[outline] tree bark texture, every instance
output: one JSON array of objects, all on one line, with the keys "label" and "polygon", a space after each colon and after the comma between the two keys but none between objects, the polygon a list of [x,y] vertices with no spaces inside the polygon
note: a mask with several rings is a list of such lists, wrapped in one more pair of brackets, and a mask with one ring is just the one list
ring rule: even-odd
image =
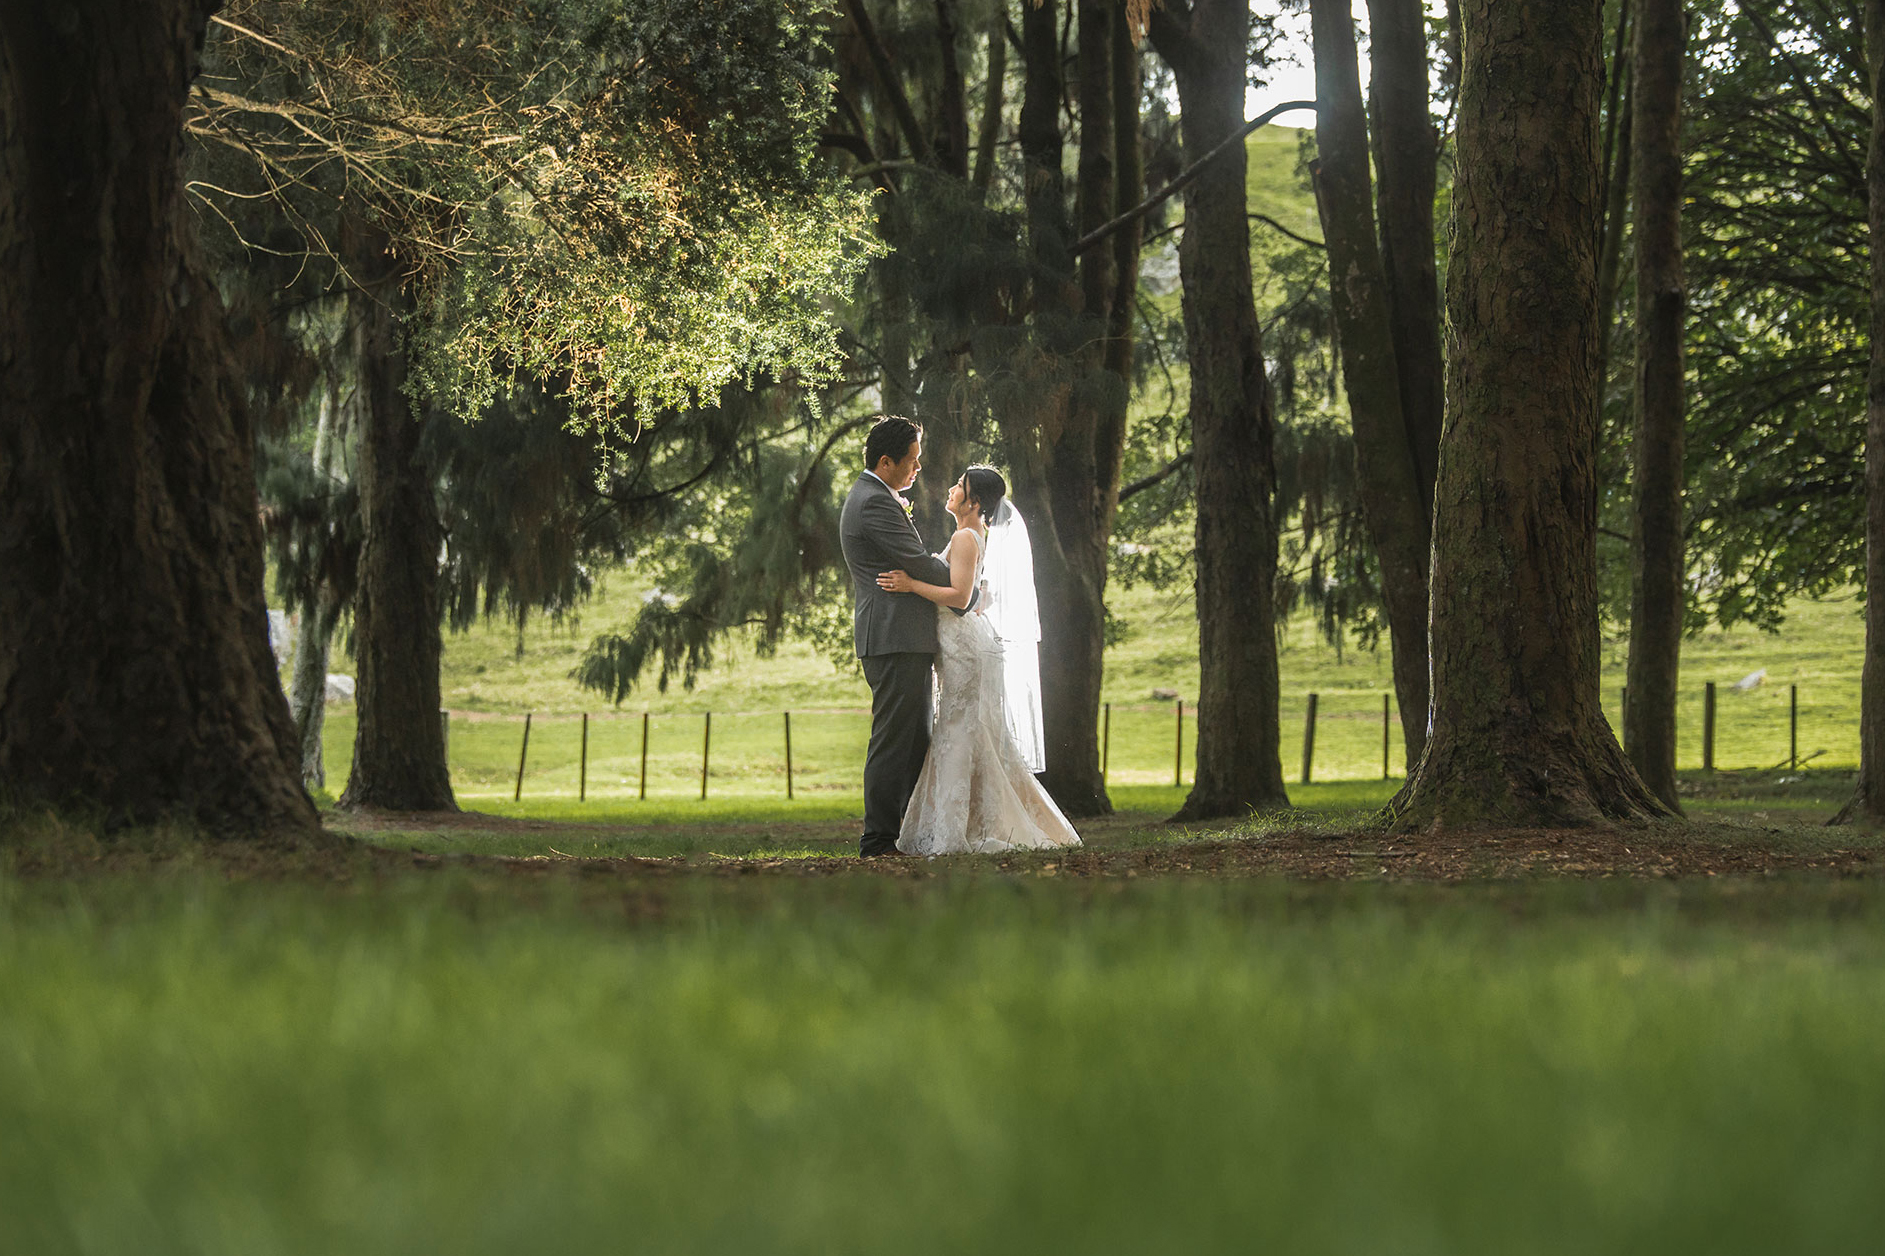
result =
[{"label": "tree bark texture", "polygon": [[1633,557],[1631,618],[1623,744],[1644,783],[1668,807],[1679,812],[1675,771],[1676,704],[1681,639],[1686,608],[1683,503],[1684,475],[1684,334],[1686,294],[1681,236],[1682,158],[1680,137],[1685,31],[1683,0],[1639,0],[1633,52],[1636,306],[1635,407],[1633,441]]},{"label": "tree bark texture", "polygon": [[960,61],[958,42],[960,34],[957,0],[934,0],[937,23],[938,51],[941,76],[939,97],[937,102],[938,132],[934,146],[938,167],[955,179],[967,180],[971,161],[966,91]]},{"label": "tree bark texture", "polygon": [[229,835],[305,839],[320,834],[314,809],[299,781],[295,736],[268,641],[251,431],[222,326],[220,300],[189,262],[180,168],[183,108],[212,4],[164,0],[96,0],[66,5],[10,5],[0,16],[0,574],[0,789],[21,804],[96,808],[110,824],[177,818]]},{"label": "tree bark texture", "polygon": [[1867,396],[1866,461],[1866,634],[1861,686],[1859,781],[1855,795],[1834,819],[1835,823],[1862,821],[1885,825],[1885,248],[1880,245],[1885,239],[1885,0],[1866,0],[1864,15],[1868,78],[1872,93],[1872,130],[1867,172],[1871,250],[1871,345]]},{"label": "tree bark texture", "polygon": [[[1111,809],[1100,772],[1098,722],[1104,646],[1104,596],[1111,531],[1117,505],[1127,393],[1125,380],[1106,368],[1106,333],[1120,271],[1115,253],[1076,267],[1062,166],[1064,147],[1058,119],[1064,90],[1057,26],[1062,6],[1051,2],[1022,8],[1024,90],[1019,125],[1032,269],[1031,341],[1015,372],[1027,404],[997,408],[1018,506],[1029,512],[1045,634],[1056,646],[1042,655],[1043,715],[1047,763],[1042,781],[1065,812],[1077,816],[1106,815]],[[1112,15],[1103,4],[1080,7],[1082,127],[1077,196],[1081,216],[1103,223],[1118,212],[1117,154],[1110,49]]]},{"label": "tree bark texture", "polygon": [[1371,58],[1370,94],[1377,173],[1381,250],[1406,436],[1414,464],[1424,514],[1430,519],[1444,412],[1444,381],[1435,244],[1434,208],[1438,138],[1428,111],[1429,77],[1425,15],[1422,0],[1369,0]]},{"label": "tree bark texture", "polygon": [[411,811],[456,811],[447,768],[439,711],[441,642],[437,582],[442,533],[430,474],[421,447],[422,426],[405,394],[404,280],[382,234],[366,224],[351,223],[350,271],[362,291],[351,295],[361,390],[356,468],[361,500],[363,541],[354,611],[357,720],[352,772],[339,804],[345,807]]},{"label": "tree bark texture", "polygon": [[[1273,412],[1254,300],[1246,206],[1246,156],[1241,144],[1210,164],[1186,190],[1180,264],[1190,381],[1190,415],[1196,494],[1196,588],[1201,676],[1194,785],[1176,819],[1192,820],[1288,806],[1280,759],[1279,676],[1274,625],[1274,581],[1279,544],[1272,509],[1275,485]],[[1244,57],[1249,21],[1248,0],[1193,0],[1153,12],[1151,31],[1155,46],[1174,72],[1180,97],[1181,141],[1188,160],[1210,151],[1244,124]]]},{"label": "tree bark texture", "polygon": [[1602,80],[1602,0],[1461,0],[1462,74],[1452,252],[1449,260],[1447,418],[1437,485],[1430,627],[1434,718],[1425,756],[1390,808],[1398,829],[1413,831],[1476,826],[1558,826],[1645,819],[1668,814],[1626,760],[1601,711],[1595,558],[1598,373],[1597,247],[1600,220],[1597,129]]},{"label": "tree bark texture", "polygon": [[[1370,186],[1368,132],[1362,102],[1350,0],[1312,0],[1311,11],[1318,98],[1315,191],[1329,257],[1332,305],[1351,418],[1364,513],[1378,558],[1390,631],[1392,665],[1409,771],[1424,747],[1428,716],[1427,665],[1428,566],[1431,546],[1431,480],[1424,487],[1417,454],[1426,442],[1407,422],[1408,383],[1398,365],[1401,356],[1383,254],[1378,251]],[[1431,258],[1431,162],[1428,158],[1427,215]],[[1413,335],[1406,348],[1410,363],[1424,350]],[[1425,92],[1412,102],[1425,126]],[[1419,406],[1435,400],[1416,389]],[[1430,364],[1421,362],[1412,372],[1417,378]],[[1402,227],[1403,244],[1415,234]],[[1433,432],[1433,451],[1437,456],[1438,432]]]}]

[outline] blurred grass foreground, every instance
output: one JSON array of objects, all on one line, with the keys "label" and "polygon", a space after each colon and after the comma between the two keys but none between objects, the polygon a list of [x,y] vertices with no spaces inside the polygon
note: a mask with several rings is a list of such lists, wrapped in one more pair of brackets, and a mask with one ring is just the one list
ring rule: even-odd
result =
[{"label": "blurred grass foreground", "polygon": [[1512,883],[1456,887],[1195,879],[1087,882],[995,875],[970,863],[932,878],[680,875],[611,881],[476,870],[353,876],[331,886],[190,869],[160,875],[0,881],[0,1247],[19,1253],[1009,1252],[1746,1252],[1875,1250],[1885,1215],[1885,893],[1878,881]]}]

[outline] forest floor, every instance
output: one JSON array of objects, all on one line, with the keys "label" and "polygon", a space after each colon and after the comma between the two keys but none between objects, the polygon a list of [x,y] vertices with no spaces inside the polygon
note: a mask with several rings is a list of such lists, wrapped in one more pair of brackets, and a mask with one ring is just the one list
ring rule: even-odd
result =
[{"label": "forest floor", "polygon": [[1640,826],[1509,830],[1490,828],[1434,834],[1390,833],[1376,811],[1352,808],[1357,793],[1386,796],[1391,784],[1347,790],[1350,809],[1304,808],[1240,820],[1171,824],[1143,806],[1171,790],[1136,796],[1112,816],[1079,820],[1080,849],[939,858],[856,858],[858,820],[844,799],[821,800],[810,818],[743,799],[714,804],[618,805],[579,811],[572,804],[547,817],[464,810],[454,813],[323,813],[326,830],[345,840],[331,851],[282,852],[244,842],[210,843],[161,835],[127,843],[104,842],[56,825],[53,840],[10,842],[14,874],[28,876],[161,866],[173,858],[224,866],[232,874],[349,876],[349,870],[452,867],[537,876],[564,870],[584,878],[669,876],[888,877],[917,882],[965,873],[1037,878],[1268,877],[1460,883],[1520,879],[1640,877],[1768,877],[1788,873],[1859,877],[1885,874],[1885,834],[1864,826],[1827,827],[1820,817],[1850,788],[1850,772],[1827,770],[1786,774],[1691,775],[1683,784],[1689,799],[1686,818]]}]

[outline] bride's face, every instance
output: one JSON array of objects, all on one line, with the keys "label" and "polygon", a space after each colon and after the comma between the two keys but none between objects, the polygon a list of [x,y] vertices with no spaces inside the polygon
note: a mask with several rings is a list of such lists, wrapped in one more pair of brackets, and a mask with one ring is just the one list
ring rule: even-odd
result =
[{"label": "bride's face", "polygon": [[960,479],[950,488],[946,503],[946,509],[960,520],[965,510],[967,495],[965,485],[965,479]]}]

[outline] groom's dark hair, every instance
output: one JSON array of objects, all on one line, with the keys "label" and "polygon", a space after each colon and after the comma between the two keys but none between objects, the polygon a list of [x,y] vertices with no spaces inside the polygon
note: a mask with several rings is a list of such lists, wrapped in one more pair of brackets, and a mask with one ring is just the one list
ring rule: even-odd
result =
[{"label": "groom's dark hair", "polygon": [[893,463],[900,462],[908,452],[911,445],[921,437],[923,429],[919,424],[905,417],[890,415],[878,419],[871,428],[865,446],[865,468],[874,472],[882,458],[888,457]]}]

